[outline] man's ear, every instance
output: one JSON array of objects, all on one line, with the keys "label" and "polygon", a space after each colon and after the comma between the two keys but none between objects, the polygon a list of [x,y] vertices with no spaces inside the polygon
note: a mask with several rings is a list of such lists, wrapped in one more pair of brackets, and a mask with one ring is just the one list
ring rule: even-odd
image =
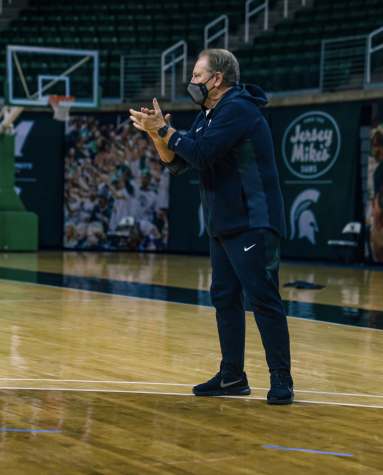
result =
[{"label": "man's ear", "polygon": [[223,78],[224,80],[222,73],[218,72],[215,74],[217,74],[216,79],[216,87],[219,87],[223,82]]}]

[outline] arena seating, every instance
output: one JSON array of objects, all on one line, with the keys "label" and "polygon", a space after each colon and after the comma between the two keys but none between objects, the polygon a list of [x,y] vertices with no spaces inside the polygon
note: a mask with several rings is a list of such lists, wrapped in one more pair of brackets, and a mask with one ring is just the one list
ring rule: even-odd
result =
[{"label": "arena seating", "polygon": [[383,2],[379,0],[316,0],[312,8],[303,8],[296,13],[293,19],[284,20],[277,25],[273,31],[267,31],[255,38],[253,44],[241,46],[235,53],[240,62],[243,82],[256,83],[269,92],[318,88],[319,82],[321,43],[323,39],[339,38],[357,35],[367,34],[383,25]]},{"label": "arena seating", "polygon": [[[118,97],[120,78],[120,55],[158,54],[181,39],[187,39],[190,56],[194,55],[203,48],[203,27],[224,12],[230,14],[230,33],[237,33],[244,17],[244,0],[212,0],[207,10],[205,1],[163,2],[155,3],[151,0],[136,2],[105,2],[98,0],[77,2],[73,0],[56,0],[53,6],[51,0],[34,0],[0,35],[0,50],[4,53],[6,44],[19,44],[90,49],[98,49],[100,53],[100,74],[104,97]],[[283,20],[271,31],[265,31],[250,44],[240,46],[235,52],[240,62],[243,82],[256,83],[268,91],[280,91],[318,88],[321,39],[365,34],[383,25],[383,2],[379,0],[317,0],[312,8],[304,7],[296,13],[293,19]],[[31,75],[44,65],[28,63],[22,65],[25,76]],[[5,64],[0,62],[0,81],[4,80]],[[271,0],[271,9],[277,0]]]},{"label": "arena seating", "polygon": [[[160,54],[168,47],[183,39],[187,39],[189,52],[192,56],[203,48],[204,26],[224,12],[229,14],[231,33],[236,32],[243,18],[244,0],[213,0],[206,9],[206,2],[200,0],[179,2],[166,1],[157,3],[151,0],[137,2],[123,1],[106,2],[98,0],[76,2],[75,0],[58,0],[54,2],[48,0],[31,2],[30,6],[22,11],[0,35],[0,48],[3,52],[7,43],[72,48],[96,49],[100,51],[100,72],[103,95],[107,97],[118,95],[120,78],[120,55]],[[26,76],[33,71],[33,64],[25,65]]]}]

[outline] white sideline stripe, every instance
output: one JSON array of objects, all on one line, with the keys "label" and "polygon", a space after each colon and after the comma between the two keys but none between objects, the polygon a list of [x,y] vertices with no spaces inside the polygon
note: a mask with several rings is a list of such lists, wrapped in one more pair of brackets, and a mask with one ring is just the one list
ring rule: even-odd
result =
[{"label": "white sideline stripe", "polygon": [[[361,404],[341,403],[330,402],[320,401],[297,400],[294,400],[294,402],[301,403],[324,404],[328,405],[341,406],[349,406],[356,407],[375,408],[382,408],[383,410],[383,406],[365,405]],[[232,396],[230,397],[234,397],[236,396]]]},{"label": "white sideline stripe", "polygon": [[[171,386],[176,386],[193,387],[193,384],[173,383],[148,382],[132,381],[113,381],[91,380],[68,380],[46,379],[31,379],[9,378],[0,378],[0,381],[30,381],[53,382],[64,382],[87,383],[114,384],[133,384],[148,385]],[[307,390],[298,390],[294,389],[295,392],[319,394],[335,395],[346,396],[365,397],[378,398],[383,398],[383,395],[375,395],[355,393],[348,393],[330,392]],[[268,391],[270,388],[262,388],[252,387],[249,389],[256,390],[261,390]]]},{"label": "white sideline stripe", "polygon": [[[12,387],[0,387],[0,390],[25,390],[48,391],[92,392],[115,393],[147,394],[160,395],[187,396],[192,397],[197,397],[193,394],[189,393],[178,393],[158,392],[142,391],[120,390],[91,389],[83,389],[61,388],[34,388]],[[383,409],[383,406],[363,405],[359,404],[339,403],[332,402],[318,401],[294,400],[295,403],[323,404],[327,405],[342,406],[363,407],[370,408],[379,408]],[[226,395],[222,396],[212,396],[218,398],[226,398],[260,400],[265,401],[265,398],[261,398],[244,396],[235,396]]]},{"label": "white sideline stripe", "polygon": [[46,379],[30,379],[8,378],[0,378],[0,381],[31,381],[54,382],[67,382],[88,383],[92,383],[115,384],[131,384],[154,385],[177,386],[182,386],[193,387],[193,384],[169,383],[146,382],[120,381],[111,381],[89,380],[68,380]]},{"label": "white sideline stripe", "polygon": [[[165,304],[169,303],[194,307],[200,307],[214,309],[214,307],[209,307],[207,306],[170,301],[133,296],[126,296],[118,294],[110,294],[97,291],[90,290],[78,289],[67,287],[62,287],[44,284],[35,283],[22,281],[18,281],[6,279],[0,279],[0,283],[2,281],[14,283],[20,283],[45,287],[56,289],[64,290],[81,292],[85,292],[118,298],[127,298],[143,300],[154,302],[161,302]],[[383,331],[383,329],[372,328],[366,327],[359,327],[351,325],[308,319],[287,315],[288,318],[299,319],[308,322],[320,323],[324,324],[340,326],[363,330],[379,331]],[[72,277],[79,277],[81,276],[73,275],[75,276],[69,275]],[[133,284],[138,282],[126,282]],[[251,311],[246,311],[246,313],[251,313]],[[22,270],[21,268],[16,270]],[[151,283],[146,285],[152,285]],[[56,299],[59,301],[62,299]]]},{"label": "white sideline stripe", "polygon": [[[81,299],[77,300],[73,299],[0,299],[0,303],[7,302],[15,302],[19,303],[22,302],[33,302],[37,303],[46,302],[105,302],[105,299],[98,299],[92,298],[94,299]],[[107,295],[113,295],[115,298],[112,300],[118,300],[119,295],[113,294],[104,294]],[[123,296],[121,296],[121,300],[122,299],[126,298]]]}]

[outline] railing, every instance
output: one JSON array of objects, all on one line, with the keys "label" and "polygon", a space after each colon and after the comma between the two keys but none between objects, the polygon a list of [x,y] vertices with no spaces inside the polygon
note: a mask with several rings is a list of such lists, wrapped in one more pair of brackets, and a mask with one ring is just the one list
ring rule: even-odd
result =
[{"label": "railing", "polygon": [[[245,6],[245,42],[248,43],[249,41],[249,21],[251,17],[255,15],[264,10],[265,10],[264,25],[264,30],[268,30],[269,22],[269,0],[264,0],[266,1],[254,9],[250,11],[250,4],[255,0],[247,0]],[[288,19],[289,5],[289,0],[284,0],[283,11],[283,17]],[[301,0],[302,6],[306,6],[306,0]]]},{"label": "railing", "polygon": [[[227,14],[223,14],[205,26],[204,31],[204,47],[206,50],[209,46],[209,44],[224,34],[224,48],[228,51],[229,39],[229,19]],[[224,20],[224,28],[223,28],[211,36],[208,36],[210,28]]]},{"label": "railing", "polygon": [[355,89],[359,89],[363,88],[365,82],[366,62],[366,55],[367,35],[361,35],[359,36],[349,37],[332,40],[323,40],[322,45],[320,75],[320,91],[324,92]]},{"label": "railing", "polygon": [[161,55],[133,55],[121,56],[121,63],[120,98],[121,102],[127,102],[133,100],[148,100],[159,95],[160,75]]},{"label": "railing", "polygon": [[264,10],[265,11],[264,16],[264,30],[268,30],[268,22],[269,4],[269,0],[265,0],[265,2],[254,9],[250,11],[250,4],[255,0],[247,0],[245,6],[245,43],[249,43],[249,21],[251,17]]},{"label": "railing", "polygon": [[[166,71],[171,68],[173,73],[172,78],[172,98],[174,101],[175,91],[175,67],[178,62],[183,61],[183,70],[182,79],[185,84],[187,80],[187,44],[185,40],[180,41],[164,51],[161,56],[161,95],[164,97],[166,94]],[[169,63],[166,63],[166,56],[181,47],[183,48],[183,53],[177,57],[173,58]]]},{"label": "railing", "polygon": [[372,72],[372,55],[378,51],[383,49],[383,38],[381,43],[374,47],[372,46],[373,42],[373,38],[377,35],[383,32],[383,26],[375,30],[368,35],[367,46],[367,57],[366,76],[365,87],[369,88],[381,86],[383,85],[383,61],[382,59],[380,70],[377,71],[380,77],[380,81],[373,82],[371,81],[372,77],[371,70]]}]

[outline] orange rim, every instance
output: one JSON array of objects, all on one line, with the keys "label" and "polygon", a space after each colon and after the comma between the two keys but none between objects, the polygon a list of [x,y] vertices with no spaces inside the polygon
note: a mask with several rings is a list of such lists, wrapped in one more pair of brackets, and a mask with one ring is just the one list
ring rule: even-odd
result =
[{"label": "orange rim", "polygon": [[74,102],[75,98],[75,96],[52,95],[50,96],[49,97],[49,102],[51,106],[59,106],[61,102]]}]

